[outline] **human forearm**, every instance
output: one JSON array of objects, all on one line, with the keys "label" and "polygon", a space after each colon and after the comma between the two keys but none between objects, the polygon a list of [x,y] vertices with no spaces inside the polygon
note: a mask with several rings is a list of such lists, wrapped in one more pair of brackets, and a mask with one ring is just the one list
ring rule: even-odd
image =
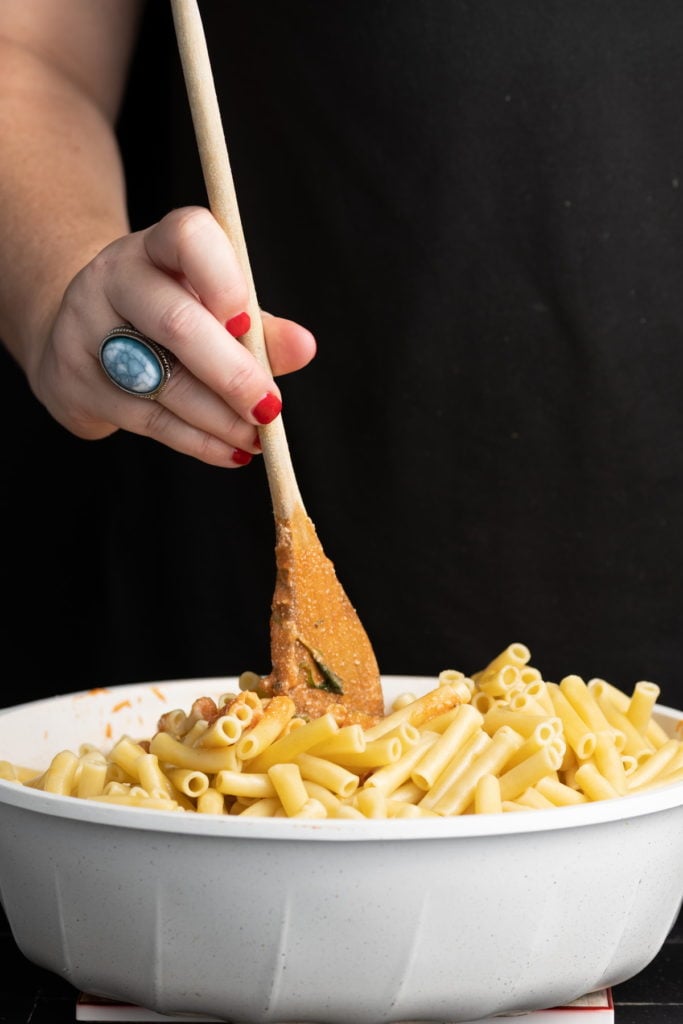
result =
[{"label": "human forearm", "polygon": [[0,240],[0,337],[30,378],[68,282],[101,248],[127,230],[124,179],[111,121],[95,102],[58,68],[39,58],[21,44],[0,40],[0,135],[3,140],[3,156],[0,166],[0,207],[3,211],[4,228]]}]

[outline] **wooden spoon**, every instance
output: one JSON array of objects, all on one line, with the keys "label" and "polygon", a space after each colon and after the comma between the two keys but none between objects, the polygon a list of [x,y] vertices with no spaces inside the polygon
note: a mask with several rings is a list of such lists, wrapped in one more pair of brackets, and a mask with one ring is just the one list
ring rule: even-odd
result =
[{"label": "wooden spoon", "polygon": [[[383,714],[383,703],[378,666],[369,638],[336,575],[332,562],[325,556],[313,523],[306,512],[297,483],[281,416],[259,430],[275,519],[276,539],[276,580],[270,619],[272,671],[262,684],[267,693],[291,695],[300,711],[315,717],[328,710],[334,710],[339,721],[362,721]],[[205,36],[196,0],[171,0],[176,34],[210,209],[230,239],[249,286],[250,331],[241,339],[250,352],[270,371],[263,328],[244,236]]]}]

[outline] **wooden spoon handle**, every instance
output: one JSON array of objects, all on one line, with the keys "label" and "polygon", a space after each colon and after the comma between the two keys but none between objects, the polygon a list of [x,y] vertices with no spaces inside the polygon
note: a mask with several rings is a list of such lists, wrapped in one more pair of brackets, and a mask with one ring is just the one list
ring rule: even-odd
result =
[{"label": "wooden spoon handle", "polygon": [[[235,251],[249,288],[248,314],[251,320],[251,329],[241,340],[245,346],[267,370],[271,371],[264,337],[263,326],[241,220],[206,40],[200,13],[196,0],[171,0],[174,25],[209,204],[212,213],[227,235]],[[259,428],[259,432],[274,512],[277,519],[290,519],[295,506],[303,506],[291,459],[283,422],[280,415],[274,422]]]}]

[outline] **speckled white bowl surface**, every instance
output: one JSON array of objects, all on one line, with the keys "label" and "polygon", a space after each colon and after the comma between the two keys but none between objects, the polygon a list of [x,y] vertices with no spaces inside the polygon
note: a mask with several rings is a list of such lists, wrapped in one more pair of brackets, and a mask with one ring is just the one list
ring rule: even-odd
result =
[{"label": "speckled white bowl surface", "polygon": [[[657,955],[679,911],[683,894],[683,783],[624,798],[568,808],[440,819],[374,821],[223,818],[113,806],[55,796],[0,780],[0,895],[18,946],[30,960],[63,976],[77,988],[167,1013],[198,1013],[243,1022],[317,1021],[321,1022],[466,1021],[560,1004],[635,975]],[[151,736],[161,712],[236,688],[236,680],[212,678],[127,686],[37,701],[0,712],[0,759],[43,768],[56,752],[89,741],[108,747],[118,735]],[[435,679],[393,676],[383,680],[388,701],[404,689],[419,694],[434,686]],[[671,730],[683,713],[659,706],[658,719]]]}]

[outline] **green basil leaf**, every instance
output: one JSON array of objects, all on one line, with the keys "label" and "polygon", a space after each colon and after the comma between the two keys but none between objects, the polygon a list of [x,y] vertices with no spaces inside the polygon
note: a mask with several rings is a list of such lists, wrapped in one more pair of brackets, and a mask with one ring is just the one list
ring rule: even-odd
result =
[{"label": "green basil leaf", "polygon": [[299,641],[305,647],[323,678],[321,684],[316,684],[311,677],[308,685],[314,688],[321,689],[338,694],[343,695],[344,691],[342,679],[326,664],[323,657],[320,652],[313,648],[299,637]]}]

